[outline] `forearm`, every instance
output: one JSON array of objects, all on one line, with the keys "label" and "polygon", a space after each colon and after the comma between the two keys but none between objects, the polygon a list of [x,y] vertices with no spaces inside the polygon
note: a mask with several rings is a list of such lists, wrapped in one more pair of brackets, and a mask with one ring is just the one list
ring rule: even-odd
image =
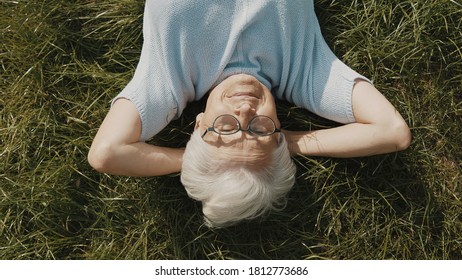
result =
[{"label": "forearm", "polygon": [[371,124],[354,123],[334,128],[314,131],[284,131],[287,140],[289,145],[289,149],[292,154],[299,154],[313,156],[322,156],[346,158],[349,157],[360,157],[393,152],[405,149],[408,145],[406,135],[407,132],[406,127],[397,127],[393,128],[380,126]]},{"label": "forearm", "polygon": [[338,127],[334,128],[314,131],[284,131],[292,154],[300,154],[314,156],[347,157],[360,157],[393,152],[405,149],[410,145],[411,139],[410,130],[403,118],[383,95],[375,88],[367,82],[359,80],[355,85],[353,89],[352,103],[356,122]]},{"label": "forearm", "polygon": [[184,148],[171,148],[155,146],[142,142],[138,142],[132,144],[109,146],[98,151],[90,151],[89,160],[93,167],[100,172],[116,175],[135,176],[159,176],[179,172],[181,169]]}]

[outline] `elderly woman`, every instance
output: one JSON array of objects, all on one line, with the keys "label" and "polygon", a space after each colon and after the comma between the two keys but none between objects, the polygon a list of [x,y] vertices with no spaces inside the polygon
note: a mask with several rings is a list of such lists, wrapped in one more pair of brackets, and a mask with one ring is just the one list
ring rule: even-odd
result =
[{"label": "elderly woman", "polygon": [[[202,202],[206,223],[211,226],[225,226],[244,219],[250,219],[283,206],[285,197],[295,181],[295,167],[289,155],[301,154],[311,156],[353,157],[387,153],[405,149],[410,144],[410,131],[400,114],[368,80],[341,62],[332,52],[324,41],[314,10],[313,0],[166,0],[162,1],[146,0],[143,26],[144,42],[139,63],[132,80],[115,99],[94,140],[89,153],[89,162],[99,172],[132,176],[157,176],[181,171],[181,180],[190,196]],[[205,110],[197,116],[195,128],[186,148],[170,148],[151,145],[145,142],[164,128],[171,120],[180,116],[188,103],[206,97],[208,101]],[[275,98],[285,100],[325,118],[344,124],[335,128],[313,131],[282,131],[276,112]]]}]

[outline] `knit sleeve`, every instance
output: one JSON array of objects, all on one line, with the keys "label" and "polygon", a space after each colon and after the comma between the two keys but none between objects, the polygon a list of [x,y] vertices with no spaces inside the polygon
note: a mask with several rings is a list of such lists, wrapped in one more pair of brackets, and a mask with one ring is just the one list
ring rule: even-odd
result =
[{"label": "knit sleeve", "polygon": [[162,55],[159,48],[156,36],[156,15],[153,13],[157,10],[155,6],[157,1],[146,1],[143,23],[143,44],[140,59],[132,79],[122,91],[119,95],[117,95],[113,102],[121,97],[130,100],[136,107],[141,117],[142,129],[140,141],[147,141],[163,129],[178,113],[178,106],[173,94],[170,80],[166,70],[162,62]]},{"label": "knit sleeve", "polygon": [[[292,71],[297,74],[297,78],[296,85],[292,93],[289,97],[296,105],[304,108],[324,118],[332,120],[341,123],[351,123],[356,121],[354,115],[352,103],[352,90],[357,79],[362,79],[369,82],[371,81],[351,68],[341,61],[332,51],[326,42],[322,34],[320,26],[315,14],[313,6],[308,12],[307,23],[301,30],[300,34],[304,36],[303,48],[298,45],[298,49],[303,49],[298,60],[302,62],[299,67]],[[301,41],[296,41],[299,45]]]},{"label": "knit sleeve", "polygon": [[358,78],[370,82],[370,80],[361,75],[341,61],[331,50],[325,41],[320,31],[317,31],[315,38],[311,76],[312,74],[312,90],[311,95],[310,110],[322,117],[341,123],[352,123],[356,121],[354,115],[352,103],[352,90]]}]

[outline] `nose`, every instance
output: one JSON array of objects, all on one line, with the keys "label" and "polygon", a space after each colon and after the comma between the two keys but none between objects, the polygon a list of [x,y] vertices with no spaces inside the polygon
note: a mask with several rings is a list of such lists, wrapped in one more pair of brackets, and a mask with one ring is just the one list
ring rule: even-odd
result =
[{"label": "nose", "polygon": [[235,109],[235,113],[238,118],[239,121],[244,129],[245,129],[248,127],[248,123],[251,118],[256,115],[256,109],[251,106],[250,104],[246,103],[244,103]]},{"label": "nose", "polygon": [[246,103],[240,105],[235,109],[235,113],[238,115],[251,115],[255,114],[255,108],[253,108],[250,104]]}]

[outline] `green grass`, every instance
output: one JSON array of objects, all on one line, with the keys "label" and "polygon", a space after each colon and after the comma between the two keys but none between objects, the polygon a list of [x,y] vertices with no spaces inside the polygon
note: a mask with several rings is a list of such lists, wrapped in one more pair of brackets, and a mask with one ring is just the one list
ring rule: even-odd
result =
[{"label": "green grass", "polygon": [[[0,259],[462,259],[462,204],[461,200],[462,132],[462,2],[446,0],[361,0],[346,1],[318,0],[316,6],[326,39],[339,57],[352,67],[374,80],[375,84],[399,110],[411,127],[413,136],[412,146],[404,152],[367,158],[345,159],[297,157],[297,180],[285,211],[271,214],[267,219],[243,223],[229,228],[212,230],[202,226],[201,205],[188,198],[176,175],[153,178],[130,178],[97,174],[85,161],[93,137],[109,107],[109,102],[129,81],[137,64],[142,41],[141,31],[143,3],[135,0],[81,1],[12,1],[2,0],[0,4],[1,80],[0,111]],[[204,107],[203,101],[189,107],[180,119],[175,121],[156,138],[155,143],[174,146],[185,145],[196,114]],[[281,103],[279,113],[284,127],[309,129],[336,125],[285,103]]]}]

